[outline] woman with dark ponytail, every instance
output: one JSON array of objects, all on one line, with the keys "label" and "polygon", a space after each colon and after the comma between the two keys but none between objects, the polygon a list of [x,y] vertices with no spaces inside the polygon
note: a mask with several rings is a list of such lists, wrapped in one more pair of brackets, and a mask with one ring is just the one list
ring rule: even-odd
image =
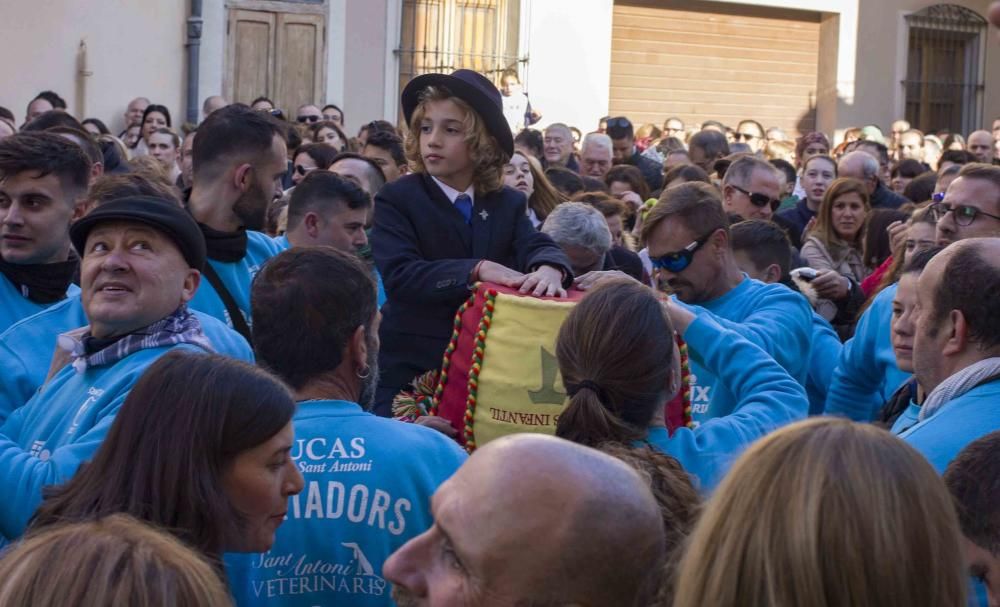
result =
[{"label": "woman with dark ponytail", "polygon": [[[800,417],[808,408],[804,391],[767,353],[727,328],[707,311],[697,315],[674,302],[661,301],[652,290],[634,281],[613,281],[594,289],[570,312],[558,335],[556,352],[562,378],[570,399],[558,422],[556,435],[591,447],[610,442],[627,444],[646,443],[675,458],[697,481],[700,490],[707,493],[719,482],[730,464],[748,445],[765,434]],[[680,356],[674,339],[675,331],[681,334],[698,360],[727,383],[727,387],[740,401],[732,414],[706,422],[693,429],[682,427],[669,436],[665,423],[665,406],[680,390]]]}]

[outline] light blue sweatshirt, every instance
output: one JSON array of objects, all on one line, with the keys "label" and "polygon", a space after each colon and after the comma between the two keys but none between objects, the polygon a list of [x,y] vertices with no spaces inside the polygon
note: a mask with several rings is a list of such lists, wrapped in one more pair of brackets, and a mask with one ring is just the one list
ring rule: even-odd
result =
[{"label": "light blue sweatshirt", "polygon": [[948,465],[963,448],[975,440],[1000,428],[1000,380],[994,380],[980,385],[950,401],[928,417],[900,434],[901,438],[923,454],[939,472],[943,473]]},{"label": "light blue sweatshirt", "polygon": [[[43,383],[48,373],[59,335],[88,324],[79,293],[15,324],[0,335],[0,423],[6,420],[13,411],[27,402]],[[245,339],[220,321],[202,312],[192,311],[201,323],[203,332],[218,353],[249,362],[254,363],[253,352]]]},{"label": "light blue sweatshirt", "polygon": [[0,428],[0,476],[5,479],[3,497],[0,501],[0,535],[12,541],[23,533],[30,518],[42,500],[42,487],[68,481],[82,462],[89,460],[103,441],[126,396],[140,376],[157,358],[174,349],[202,351],[195,346],[184,344],[140,350],[113,364],[88,368],[80,373],[71,365],[66,365],[57,373],[22,407],[13,412]]},{"label": "light blue sweatshirt", "polygon": [[[0,272],[0,334],[20,320],[35,314],[49,307],[54,304],[42,304],[34,302],[24,296],[16,286],[4,275]],[[81,290],[76,285],[70,284],[67,290],[67,296],[77,295]]]},{"label": "light blue sweatshirt", "polygon": [[775,429],[805,417],[809,407],[805,391],[785,370],[761,349],[735,332],[721,326],[708,315],[702,315],[692,322],[683,336],[692,350],[699,350],[705,368],[718,378],[716,386],[723,387],[736,398],[734,410],[728,415],[708,420],[694,429],[679,427],[671,438],[664,427],[651,428],[646,440],[652,445],[677,459],[684,468],[695,477],[701,493],[709,493],[721,480],[733,462],[748,445]]},{"label": "light blue sweatshirt", "polygon": [[[793,379],[805,386],[810,368],[810,352],[813,329],[813,312],[808,302],[803,296],[780,284],[766,284],[745,276],[743,281],[723,296],[696,306],[687,306],[696,316],[711,312],[713,319],[725,328],[735,332],[762,349],[784,368]],[[727,388],[727,382],[721,379],[704,360],[704,355],[694,347],[690,347],[692,394],[692,419],[699,424],[732,413],[740,399]],[[751,361],[741,361],[741,364],[752,365]]]},{"label": "light blue sweatshirt", "polygon": [[899,416],[894,423],[891,429],[891,434],[899,435],[916,425],[919,421],[920,406],[911,400],[907,407]]},{"label": "light blue sweatshirt", "polygon": [[[250,287],[253,278],[263,263],[283,250],[280,244],[270,237],[259,232],[247,231],[248,240],[246,254],[241,260],[234,262],[225,262],[209,259],[208,262],[216,272],[229,291],[237,305],[242,312],[249,327],[251,314],[250,301]],[[222,300],[204,275],[194,297],[188,304],[191,309],[206,313],[222,321],[232,329],[233,324]]]},{"label": "light blue sweatshirt", "polygon": [[302,401],[294,418],[295,444],[291,453],[306,482],[303,491],[290,499],[286,521],[278,528],[273,548],[263,555],[228,555],[226,560],[233,593],[239,607],[266,606],[310,607],[315,605],[392,606],[391,586],[382,576],[383,564],[392,552],[433,525],[429,502],[433,493],[467,458],[455,442],[431,429],[371,415],[351,401]]},{"label": "light blue sweatshirt", "polygon": [[806,386],[810,404],[809,415],[818,415],[823,413],[827,397],[828,388],[832,379],[834,367],[842,352],[843,344],[836,332],[829,323],[821,316],[813,312],[812,335],[812,346],[809,361],[809,371]]},{"label": "light blue sweatshirt", "polygon": [[825,414],[843,416],[855,421],[868,422],[873,421],[883,405],[911,375],[898,369],[891,341],[891,331],[892,303],[898,286],[891,285],[879,293],[859,320],[853,337],[845,344],[838,362],[834,370],[827,396]]}]

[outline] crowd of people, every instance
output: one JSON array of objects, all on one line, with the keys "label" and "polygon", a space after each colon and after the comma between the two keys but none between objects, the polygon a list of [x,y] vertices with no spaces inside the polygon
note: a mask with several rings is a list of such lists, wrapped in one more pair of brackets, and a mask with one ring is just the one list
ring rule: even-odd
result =
[{"label": "crowd of people", "polygon": [[[1000,406],[1000,122],[970,133],[921,132],[904,121],[847,129],[839,142],[819,131],[792,136],[760,122],[635,125],[625,116],[605,117],[589,133],[557,121],[534,130],[541,116],[519,89],[516,72],[503,73],[499,87],[476,71],[416,76],[401,92],[402,126],[375,119],[349,137],[340,107],[305,104],[290,117],[263,96],[246,105],[209,97],[199,125],[174,126],[169,109],[140,97],[128,102],[118,136],[100,118],[77,119],[51,90],[29,101],[23,125],[0,107],[0,532],[0,605],[721,605],[1000,605]],[[455,327],[455,312],[481,282],[552,300],[583,291],[559,329],[554,352],[566,401],[553,436],[513,434],[466,451],[451,424],[432,414],[393,420],[393,400],[422,374],[439,368]],[[690,394],[690,424],[669,427],[665,407],[682,393]]]}]

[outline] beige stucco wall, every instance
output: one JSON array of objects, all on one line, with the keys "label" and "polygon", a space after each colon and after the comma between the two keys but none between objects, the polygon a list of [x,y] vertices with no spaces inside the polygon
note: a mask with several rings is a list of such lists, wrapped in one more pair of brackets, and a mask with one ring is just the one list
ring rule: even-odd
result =
[{"label": "beige stucco wall", "polygon": [[[842,122],[841,125],[850,124],[875,123],[887,130],[893,120],[902,117],[905,105],[905,99],[901,81],[905,78],[907,34],[905,27],[905,15],[938,3],[932,0],[865,0],[859,5],[858,35],[859,39],[856,107],[848,109],[845,117],[852,117],[854,122]],[[987,51],[985,59],[984,126],[989,126],[993,118],[1000,115],[1000,41],[996,28],[990,27],[988,34]],[[948,2],[969,8],[984,16],[990,0],[948,0]]]},{"label": "beige stucco wall", "polygon": [[[187,2],[181,0],[157,1],[115,0],[3,0],[0,23],[0,104],[12,110],[20,125],[28,103],[40,90],[51,89],[61,94],[75,115],[101,118],[115,132],[123,126],[122,115],[129,100],[140,95],[168,106],[177,121],[183,120],[184,72],[184,39]],[[85,79],[85,88],[79,87],[77,76],[77,53],[81,38],[86,40],[89,69],[93,74]]]}]

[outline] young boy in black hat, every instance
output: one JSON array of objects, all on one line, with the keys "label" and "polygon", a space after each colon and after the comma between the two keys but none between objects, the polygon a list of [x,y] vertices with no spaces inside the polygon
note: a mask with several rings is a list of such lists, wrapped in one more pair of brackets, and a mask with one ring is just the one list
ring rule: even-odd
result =
[{"label": "young boy in black hat", "polygon": [[537,296],[563,296],[573,277],[568,260],[549,237],[534,230],[526,213],[526,199],[522,193],[502,185],[502,169],[513,153],[513,136],[503,115],[500,93],[483,75],[470,70],[459,70],[450,75],[428,74],[415,78],[403,90],[401,102],[410,131],[405,144],[407,158],[415,172],[383,187],[376,197],[372,249],[389,300],[382,309],[380,364],[382,371],[375,412],[389,416],[392,397],[418,374],[439,367],[451,332],[454,312],[469,295],[469,288],[477,281],[495,282]]}]

